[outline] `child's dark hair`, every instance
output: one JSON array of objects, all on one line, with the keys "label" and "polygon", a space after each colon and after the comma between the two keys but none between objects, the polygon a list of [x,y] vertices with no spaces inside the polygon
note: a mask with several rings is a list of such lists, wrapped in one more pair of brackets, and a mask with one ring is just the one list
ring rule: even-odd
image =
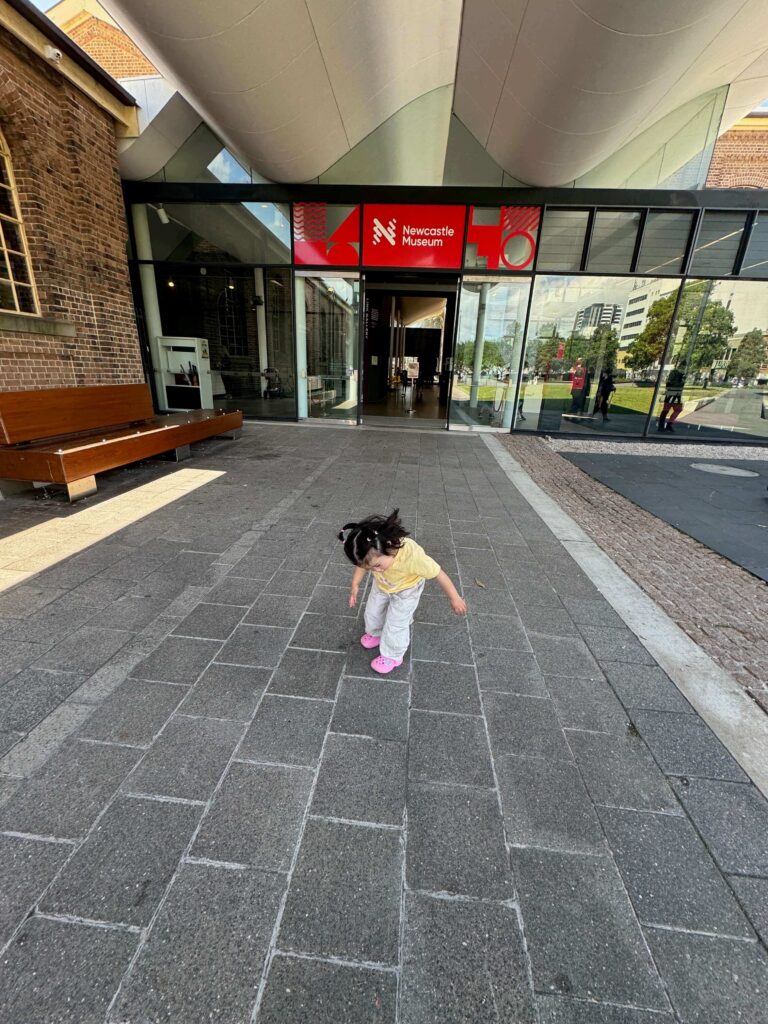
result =
[{"label": "child's dark hair", "polygon": [[371,516],[357,523],[347,523],[339,533],[338,538],[343,543],[345,553],[351,562],[357,566],[363,565],[372,551],[387,555],[391,554],[402,546],[402,539],[408,535],[399,518],[399,509],[395,509],[388,517],[380,516]]}]

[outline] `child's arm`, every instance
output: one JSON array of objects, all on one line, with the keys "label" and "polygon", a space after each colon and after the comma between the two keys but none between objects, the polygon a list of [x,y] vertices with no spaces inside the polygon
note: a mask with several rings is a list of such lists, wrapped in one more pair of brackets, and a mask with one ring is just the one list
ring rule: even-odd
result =
[{"label": "child's arm", "polygon": [[349,601],[349,607],[352,608],[356,606],[359,587],[365,576],[366,570],[361,567],[356,567],[354,571],[351,586]]},{"label": "child's arm", "polygon": [[442,570],[436,578],[437,582],[445,593],[455,614],[465,614],[467,609],[466,604],[457,591],[449,576]]}]

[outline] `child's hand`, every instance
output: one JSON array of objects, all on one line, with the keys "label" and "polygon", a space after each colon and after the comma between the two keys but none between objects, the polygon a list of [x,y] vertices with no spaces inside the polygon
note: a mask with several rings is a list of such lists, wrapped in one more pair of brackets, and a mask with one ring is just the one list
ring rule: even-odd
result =
[{"label": "child's hand", "polygon": [[349,600],[348,604],[350,608],[354,608],[356,606],[358,593],[358,587],[353,586],[350,593]]},{"label": "child's hand", "polygon": [[450,601],[451,607],[455,614],[460,615],[466,614],[467,609],[466,602],[458,595]]}]

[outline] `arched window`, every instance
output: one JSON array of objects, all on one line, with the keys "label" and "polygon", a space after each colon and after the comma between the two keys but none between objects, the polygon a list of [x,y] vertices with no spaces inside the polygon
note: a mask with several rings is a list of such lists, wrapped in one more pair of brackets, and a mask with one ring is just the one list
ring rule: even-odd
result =
[{"label": "arched window", "polygon": [[35,315],[39,314],[39,310],[23,224],[21,218],[16,187],[13,174],[9,149],[1,132],[0,135],[0,310]]}]

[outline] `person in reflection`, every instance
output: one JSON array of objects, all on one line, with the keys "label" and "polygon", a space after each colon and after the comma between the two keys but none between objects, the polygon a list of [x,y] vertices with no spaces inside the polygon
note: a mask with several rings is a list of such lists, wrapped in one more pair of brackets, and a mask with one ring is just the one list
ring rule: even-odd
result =
[{"label": "person in reflection", "polygon": [[612,395],[616,390],[612,369],[608,368],[601,371],[597,387],[595,410],[601,412],[603,424],[608,421],[608,411]]},{"label": "person in reflection", "polygon": [[575,413],[579,412],[583,405],[587,380],[587,369],[582,363],[582,359],[577,359],[576,363],[572,369],[571,374],[571,405],[570,412]]},{"label": "person in reflection", "polygon": [[662,411],[658,419],[658,431],[674,433],[673,424],[683,409],[683,390],[685,383],[685,375],[678,367],[674,367],[667,378]]},{"label": "person in reflection", "polygon": [[379,653],[370,664],[377,674],[388,674],[401,665],[410,641],[410,627],[427,579],[435,579],[446,595],[454,612],[460,615],[466,614],[466,604],[445,572],[408,534],[399,519],[399,509],[395,509],[389,516],[371,516],[359,522],[347,523],[338,534],[346,555],[355,567],[349,600],[349,607],[356,607],[359,589],[367,571],[371,572],[374,578],[365,609],[365,632],[359,641],[365,649],[379,648]]}]

